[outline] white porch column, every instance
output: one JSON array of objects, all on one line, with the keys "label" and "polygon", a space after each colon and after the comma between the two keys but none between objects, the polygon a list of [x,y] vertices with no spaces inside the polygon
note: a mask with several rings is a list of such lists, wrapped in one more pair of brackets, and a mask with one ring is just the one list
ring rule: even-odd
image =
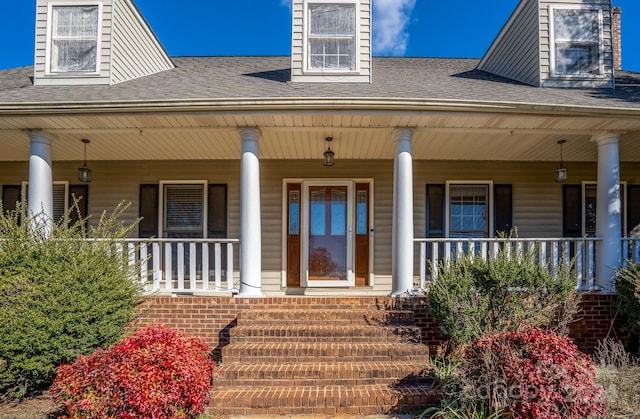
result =
[{"label": "white porch column", "polygon": [[28,211],[28,215],[34,225],[40,223],[44,223],[44,228],[51,232],[53,221],[53,180],[51,156],[51,150],[52,138],[48,135],[40,131],[29,131],[30,145],[29,170],[28,182],[29,182],[27,201]]},{"label": "white porch column", "polygon": [[413,179],[412,156],[412,143],[413,129],[398,129],[393,132],[395,143],[394,178],[393,199],[393,222],[392,245],[392,296],[397,297],[409,294],[413,287],[413,228]]},{"label": "white porch column", "polygon": [[606,133],[595,137],[591,140],[596,142],[598,147],[596,230],[596,236],[601,239],[596,246],[596,284],[604,290],[614,291],[615,274],[614,270],[621,266],[621,214],[620,181],[619,152],[618,146],[619,140],[619,133]]},{"label": "white porch column", "polygon": [[239,297],[261,297],[261,221],[260,198],[260,175],[258,151],[260,132],[257,128],[243,128],[239,130],[242,141],[241,172],[240,185],[240,282]]}]

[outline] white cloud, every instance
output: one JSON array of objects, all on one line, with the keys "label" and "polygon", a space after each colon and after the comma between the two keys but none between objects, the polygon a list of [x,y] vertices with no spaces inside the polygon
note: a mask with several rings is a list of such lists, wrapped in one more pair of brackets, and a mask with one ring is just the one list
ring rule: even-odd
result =
[{"label": "white cloud", "polygon": [[375,16],[373,20],[374,28],[373,27],[374,35],[373,43],[374,53],[378,55],[402,55],[406,50],[409,37],[407,29],[411,13],[415,5],[415,0],[373,0],[373,11]]},{"label": "white cloud", "polygon": [[289,9],[291,9],[292,5],[292,0],[280,0],[281,5],[288,8]]}]

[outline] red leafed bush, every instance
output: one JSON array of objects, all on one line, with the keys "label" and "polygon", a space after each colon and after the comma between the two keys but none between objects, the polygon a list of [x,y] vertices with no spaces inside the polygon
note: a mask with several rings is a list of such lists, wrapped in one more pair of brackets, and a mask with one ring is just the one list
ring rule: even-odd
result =
[{"label": "red leafed bush", "polygon": [[[592,360],[586,355],[579,351],[569,338],[559,336],[553,332],[534,327],[528,327],[523,330],[484,336],[466,349],[464,371],[468,376],[472,376],[477,384],[475,391],[484,394],[476,394],[476,399],[482,399],[490,405],[496,403],[495,410],[504,410],[512,412],[515,417],[554,419],[600,417],[605,414],[603,389],[595,384],[596,368]],[[482,382],[482,377],[487,377],[487,369],[492,371],[492,382]]]},{"label": "red leafed bush", "polygon": [[71,417],[114,418],[160,418],[193,417],[203,412],[208,404],[212,373],[215,364],[210,355],[210,348],[200,339],[190,337],[163,326],[150,326],[138,330],[134,335],[107,349],[99,349],[90,355],[80,357],[71,365],[65,365],[60,368],[51,390],[53,400],[63,405]]}]

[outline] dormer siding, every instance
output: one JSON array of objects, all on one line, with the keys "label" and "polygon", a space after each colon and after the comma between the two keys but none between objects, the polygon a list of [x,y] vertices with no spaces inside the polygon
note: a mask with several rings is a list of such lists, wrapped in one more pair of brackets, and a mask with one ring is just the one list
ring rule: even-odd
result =
[{"label": "dormer siding", "polygon": [[[37,0],[34,69],[34,84],[39,85],[72,85],[109,84],[110,79],[112,31],[111,26],[113,12],[112,0],[62,0],[58,1],[44,0]],[[99,23],[99,67],[96,73],[79,75],[75,74],[52,74],[47,70],[48,35],[50,19],[49,14],[50,4],[58,6],[95,5],[101,6],[101,19]]]},{"label": "dormer siding", "polygon": [[528,0],[520,3],[487,52],[479,65],[478,69],[510,79],[536,86],[540,83],[539,25],[538,0]]},{"label": "dormer siding", "polygon": [[[611,5],[611,0],[545,0],[540,2],[539,12],[540,18],[540,85],[544,87],[573,87],[596,88],[613,88],[613,63]],[[568,79],[552,75],[552,53],[550,15],[551,6],[595,6],[602,9],[602,54],[603,74],[590,78],[574,78]]]},{"label": "dormer siding", "polygon": [[135,6],[128,0],[113,0],[114,13],[118,18],[113,21],[113,38],[111,84],[116,84],[173,68],[173,65],[163,48],[146,24],[143,18]]},{"label": "dormer siding", "polygon": [[[478,69],[534,86],[552,87],[613,88],[613,63],[611,5],[611,0],[521,0],[516,9],[498,35],[479,64]],[[584,70],[569,70],[561,71],[554,68],[554,46],[558,46],[562,52],[578,50],[584,52],[584,43],[573,40],[554,44],[554,31],[551,14],[555,10],[594,10],[602,14],[599,23],[599,38],[597,50],[598,71],[589,67],[588,73]]]},{"label": "dormer siding", "polygon": [[[37,0],[36,33],[34,76],[34,85],[112,85],[173,68],[173,63],[131,0]],[[65,7],[73,8],[98,8],[98,31],[97,66],[96,71],[69,71],[68,68],[52,70],[53,9]],[[64,36],[63,40],[72,39],[71,45],[76,45],[78,38],[68,38]],[[76,32],[75,21],[72,25],[58,27],[64,28],[73,27]],[[95,25],[83,25],[84,29]],[[61,18],[61,22],[70,22]],[[67,51],[61,47],[58,51]]]},{"label": "dormer siding", "polygon": [[[371,18],[371,0],[292,0],[292,42],[291,65],[291,82],[334,82],[357,83],[370,83],[372,75],[371,62],[372,51],[371,38],[372,23]],[[356,8],[356,43],[355,68],[349,71],[329,70],[324,71],[311,69],[308,62],[308,21],[309,17],[308,10],[309,4],[353,4]]]}]

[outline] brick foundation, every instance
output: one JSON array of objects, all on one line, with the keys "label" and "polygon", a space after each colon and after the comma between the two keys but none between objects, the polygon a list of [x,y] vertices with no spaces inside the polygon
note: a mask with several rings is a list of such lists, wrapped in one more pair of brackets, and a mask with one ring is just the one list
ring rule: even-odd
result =
[{"label": "brick foundation", "polygon": [[[432,354],[441,353],[447,340],[439,331],[435,320],[428,314],[426,298],[397,299],[384,297],[269,297],[256,299],[244,298],[195,296],[153,296],[146,297],[140,309],[140,316],[134,327],[161,322],[165,325],[195,336],[203,337],[211,347],[218,351],[229,342],[229,330],[236,325],[238,314],[251,310],[263,310],[276,307],[314,309],[322,308],[337,309],[368,309],[381,310],[402,309],[414,311],[416,323],[422,330],[422,343],[428,345]],[[571,325],[571,335],[580,349],[589,352],[593,351],[598,341],[608,336],[617,337],[618,324],[611,326],[616,313],[617,299],[615,295],[595,293],[584,293],[578,321]]]}]

